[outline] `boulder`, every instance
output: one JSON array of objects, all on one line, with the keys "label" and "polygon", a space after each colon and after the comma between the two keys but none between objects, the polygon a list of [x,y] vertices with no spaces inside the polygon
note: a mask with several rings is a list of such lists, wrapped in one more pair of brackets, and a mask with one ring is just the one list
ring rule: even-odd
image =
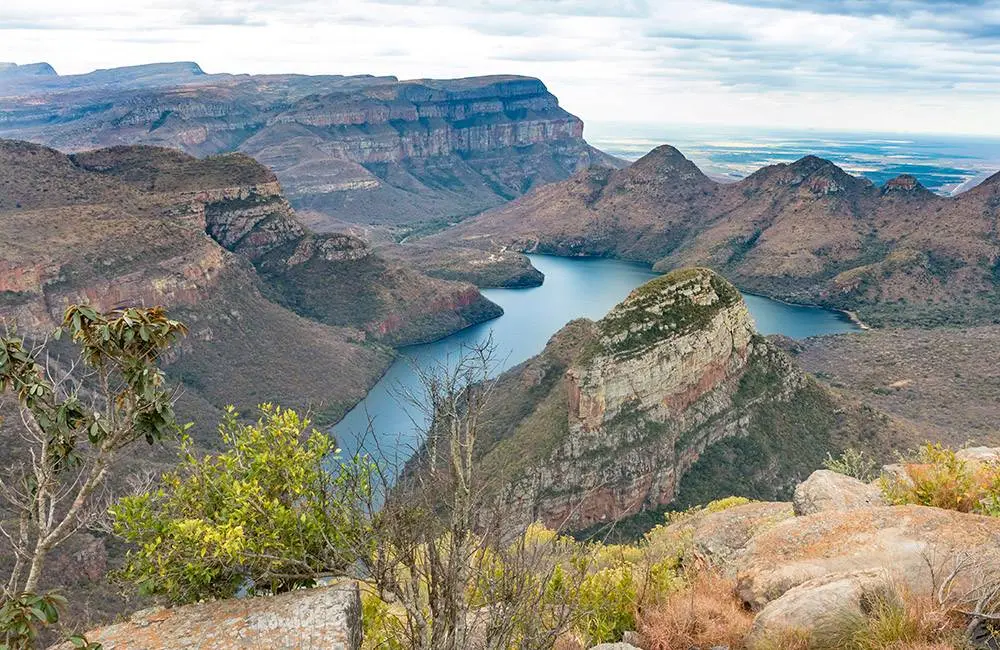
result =
[{"label": "boulder", "polygon": [[807,480],[797,486],[794,492],[793,505],[795,514],[800,516],[833,510],[848,510],[883,505],[887,505],[878,486],[867,484],[855,478],[828,470],[819,470],[812,473]]},{"label": "boulder", "polygon": [[956,456],[958,459],[973,463],[983,464],[1000,462],[1000,448],[984,447],[971,447],[956,451]]},{"label": "boulder", "polygon": [[[1000,519],[920,506],[900,506],[864,508],[845,511],[827,511],[786,520],[753,537],[743,554],[737,576],[737,592],[747,605],[759,609],[799,585],[826,576],[870,570],[887,570],[895,583],[913,593],[928,594],[937,576],[959,563],[974,560],[978,566],[998,565],[1000,561]],[[974,579],[975,571],[960,572],[958,581]]]},{"label": "boulder", "polygon": [[865,570],[826,576],[808,581],[787,591],[780,597],[768,603],[755,619],[746,641],[747,648],[766,647],[789,632],[801,632],[817,647],[842,647],[844,635],[851,631],[851,621],[861,621],[869,614],[872,604],[897,598],[886,570]]},{"label": "boulder", "polygon": [[[217,650],[266,648],[276,650],[291,650],[301,648],[322,648],[326,650],[361,650],[361,607],[358,584],[348,581],[333,586],[298,590],[276,596],[225,600],[191,605],[175,608],[155,608],[137,612],[126,622],[90,631],[86,634],[88,641],[101,643],[105,650]],[[72,644],[61,644],[56,650],[71,650]]]},{"label": "boulder", "polygon": [[590,650],[641,650],[641,649],[629,643],[620,642],[618,643],[603,643],[592,647]]},{"label": "boulder", "polygon": [[752,537],[767,530],[782,521],[793,517],[792,505],[786,502],[752,502],[715,512],[703,511],[668,525],[663,533],[689,546],[691,553],[696,560],[703,561],[730,576],[735,575],[737,564]]}]

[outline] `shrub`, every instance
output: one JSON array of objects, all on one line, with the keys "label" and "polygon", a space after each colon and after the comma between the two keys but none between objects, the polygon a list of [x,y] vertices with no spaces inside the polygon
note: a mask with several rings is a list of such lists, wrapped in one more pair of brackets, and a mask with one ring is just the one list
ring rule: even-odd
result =
[{"label": "shrub", "polygon": [[939,444],[927,444],[920,448],[917,462],[903,464],[905,476],[901,477],[883,476],[881,483],[886,498],[893,504],[914,504],[995,516],[1000,514],[1000,467],[995,464],[970,463],[958,457],[954,450],[946,449]]},{"label": "shrub", "polygon": [[[63,596],[52,592],[39,595],[27,593],[6,600],[0,607],[0,647],[4,650],[31,650],[36,647],[42,629],[58,624],[60,620],[60,610],[65,607],[67,601]],[[82,650],[103,650],[100,644],[90,642],[82,635],[71,635],[65,639],[72,647]]]},{"label": "shrub", "polygon": [[659,605],[643,611],[638,620],[638,629],[650,650],[685,650],[721,646],[740,649],[753,621],[753,614],[744,608],[742,603],[735,594],[735,584],[713,573],[703,572],[691,577],[684,587],[669,594]]},{"label": "shrub", "polygon": [[624,563],[617,566],[602,569],[586,577],[580,586],[576,596],[576,603],[582,615],[577,626],[578,632],[592,645],[620,639],[625,631],[635,629],[636,625],[635,616],[639,592],[639,588],[633,565]]},{"label": "shrub", "polygon": [[847,448],[839,457],[833,457],[829,452],[823,464],[826,469],[855,478],[867,483],[878,477],[879,463],[874,459],[868,456],[862,451],[852,448]]},{"label": "shrub", "polygon": [[962,619],[953,615],[944,607],[936,605],[931,599],[899,594],[891,594],[867,604],[867,616],[851,624],[846,622],[843,637],[835,642],[834,647],[849,650],[923,649],[946,648],[952,649],[968,647],[963,634],[964,628]]},{"label": "shrub", "polygon": [[407,650],[403,641],[405,637],[403,628],[404,623],[401,617],[393,611],[391,606],[378,597],[370,588],[363,588],[362,593],[362,604],[363,650]]},{"label": "shrub", "polygon": [[135,545],[118,577],[148,594],[161,595],[177,603],[234,596],[242,587],[257,593],[274,593],[313,583],[317,577],[340,573],[355,557],[350,550],[365,525],[352,500],[368,485],[364,462],[358,461],[335,472],[336,452],[331,436],[309,428],[311,423],[292,411],[266,404],[260,407],[260,419],[253,425],[243,425],[231,406],[219,428],[226,451],[202,458],[194,457],[190,440],[183,441],[180,467],[164,475],[161,487],[122,499],[110,509],[116,534]]}]

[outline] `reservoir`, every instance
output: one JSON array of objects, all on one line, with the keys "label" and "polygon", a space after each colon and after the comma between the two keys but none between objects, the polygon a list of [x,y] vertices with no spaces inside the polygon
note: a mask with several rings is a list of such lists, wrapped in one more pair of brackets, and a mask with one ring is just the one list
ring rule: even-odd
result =
[{"label": "reservoir", "polygon": [[[420,412],[400,398],[401,393],[420,390],[415,368],[428,368],[457,359],[464,346],[474,345],[493,334],[498,371],[520,363],[541,351],[550,337],[568,322],[577,318],[599,319],[637,287],[656,276],[645,266],[607,259],[570,258],[530,255],[531,261],[546,276],[542,286],[528,289],[486,289],[481,292],[504,309],[504,315],[491,321],[468,328],[436,342],[406,347],[365,399],[347,414],[333,429],[339,444],[347,454],[357,450],[359,438],[365,435],[370,421],[373,430],[365,440],[365,447],[371,448],[373,438],[378,440],[379,451],[393,460],[406,460],[420,436],[413,420],[422,421]],[[745,300],[761,334],[782,334],[795,338],[852,331],[858,328],[846,315],[823,308],[788,304],[753,295],[745,295]]]}]

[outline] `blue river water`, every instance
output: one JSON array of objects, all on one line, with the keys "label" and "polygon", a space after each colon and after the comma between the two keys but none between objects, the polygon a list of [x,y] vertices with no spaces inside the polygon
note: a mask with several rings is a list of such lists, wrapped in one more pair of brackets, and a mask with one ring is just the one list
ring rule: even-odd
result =
[{"label": "blue river water", "polygon": [[[373,442],[378,441],[378,452],[388,456],[389,461],[403,461],[409,456],[420,437],[418,423],[423,420],[419,409],[408,405],[401,395],[420,388],[416,368],[428,368],[457,359],[463,348],[480,342],[493,333],[498,372],[518,364],[541,351],[551,336],[571,320],[583,317],[598,320],[637,287],[656,276],[647,267],[614,260],[570,258],[531,255],[532,263],[546,276],[543,286],[526,289],[488,289],[481,292],[504,309],[504,315],[491,321],[468,328],[436,342],[404,348],[397,359],[364,399],[332,429],[345,453],[354,453],[363,440],[365,449],[373,450]],[[780,333],[795,338],[850,331],[857,328],[844,314],[816,307],[786,304],[758,296],[744,295],[759,332],[766,334]]]}]

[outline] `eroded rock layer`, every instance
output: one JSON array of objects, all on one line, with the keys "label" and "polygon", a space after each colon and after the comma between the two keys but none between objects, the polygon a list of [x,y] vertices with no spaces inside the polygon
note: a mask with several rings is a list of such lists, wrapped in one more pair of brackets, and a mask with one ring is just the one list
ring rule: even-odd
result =
[{"label": "eroded rock layer", "polygon": [[561,180],[594,163],[617,165],[618,161],[588,146],[582,137],[583,122],[563,109],[541,81],[530,77],[498,76],[448,80],[400,81],[393,77],[205,74],[194,64],[179,63],[107,70],[62,78],[46,67],[45,74],[31,74],[21,65],[0,74],[0,136],[31,140],[72,152],[117,144],[151,144],[177,148],[197,156],[242,150],[274,169],[292,203],[319,214],[313,223],[331,230],[340,221],[395,223],[469,215],[500,204],[540,183]]},{"label": "eroded rock layer", "polygon": [[599,322],[576,321],[555,336],[541,355],[505,374],[499,385],[501,407],[486,420],[505,423],[490,433],[481,461],[490,476],[502,475],[519,486],[517,495],[526,518],[539,518],[551,525],[578,529],[674,504],[697,503],[734,493],[773,498],[786,495],[831,450],[866,433],[869,443],[888,433],[889,423],[869,412],[844,405],[800,371],[772,343],[757,334],[742,296],[727,280],[706,269],[686,269],[660,277],[639,288]]}]

